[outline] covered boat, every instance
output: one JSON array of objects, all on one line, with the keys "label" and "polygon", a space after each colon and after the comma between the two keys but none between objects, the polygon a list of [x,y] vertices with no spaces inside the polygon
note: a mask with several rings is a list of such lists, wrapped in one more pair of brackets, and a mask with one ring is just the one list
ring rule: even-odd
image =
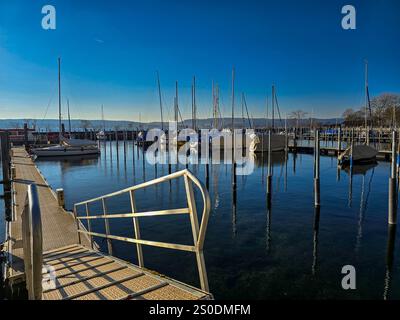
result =
[{"label": "covered boat", "polygon": [[[250,136],[251,141],[250,146],[250,152],[254,152],[256,153],[269,151],[269,140],[268,135],[266,135],[262,136],[261,134],[253,133]],[[286,142],[285,144],[285,139],[286,139],[285,135],[275,134],[271,134],[271,151],[274,152],[283,151],[285,148]]]},{"label": "covered boat", "polygon": [[376,161],[376,157],[378,153],[378,151],[374,148],[367,145],[356,145],[346,149],[346,150],[339,155],[338,159],[341,164],[344,164],[350,162],[351,157],[354,163],[365,163],[372,162]]}]

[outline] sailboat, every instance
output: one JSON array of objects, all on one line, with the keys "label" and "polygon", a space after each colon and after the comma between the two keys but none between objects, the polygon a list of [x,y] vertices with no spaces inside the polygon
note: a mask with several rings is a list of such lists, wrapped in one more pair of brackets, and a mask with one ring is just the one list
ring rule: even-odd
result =
[{"label": "sailboat", "polygon": [[[260,152],[268,152],[270,148],[272,152],[276,152],[283,151],[286,146],[286,138],[284,134],[278,134],[274,133],[274,116],[275,104],[279,113],[279,108],[277,103],[277,99],[276,94],[275,87],[273,84],[272,89],[272,127],[271,138],[271,142],[269,145],[269,139],[267,135],[263,135],[259,133],[254,133],[250,135],[251,142],[249,148],[251,152],[259,153]],[[267,116],[268,118],[268,111]]]},{"label": "sailboat", "polygon": [[62,156],[67,156],[90,155],[98,154],[101,152],[95,142],[89,140],[73,139],[69,139],[63,136],[62,132],[61,113],[61,72],[60,74],[61,61],[58,57],[58,85],[59,107],[59,143],[60,144],[42,148],[35,148],[30,151],[37,157]]},{"label": "sailboat", "polygon": [[104,113],[103,104],[101,107],[102,119],[102,121],[103,129],[96,134],[96,138],[99,140],[106,140],[106,136],[105,131],[106,131],[105,126]]},{"label": "sailboat", "polygon": [[339,164],[347,164],[351,162],[361,164],[366,163],[375,162],[378,151],[374,148],[369,145],[368,119],[367,112],[371,113],[369,92],[368,81],[368,63],[369,62],[365,61],[365,100],[366,98],[365,107],[365,127],[366,139],[365,144],[361,145],[354,145],[351,142],[351,146],[338,156]]}]

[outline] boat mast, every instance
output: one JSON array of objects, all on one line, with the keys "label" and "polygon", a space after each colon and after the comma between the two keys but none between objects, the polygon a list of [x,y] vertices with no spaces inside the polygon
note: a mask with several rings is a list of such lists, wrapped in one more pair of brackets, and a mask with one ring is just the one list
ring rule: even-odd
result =
[{"label": "boat mast", "polygon": [[218,84],[214,85],[214,80],[212,83],[213,102],[213,117],[214,123],[213,125],[214,129],[218,129],[219,123],[219,118],[218,120],[219,114],[219,89]]},{"label": "boat mast", "polygon": [[243,129],[245,128],[245,124],[244,111],[244,101],[243,103],[244,97],[244,93],[242,92],[241,98],[241,102],[242,118],[242,125]]},{"label": "boat mast", "polygon": [[106,131],[105,127],[104,112],[103,103],[101,107],[102,119],[103,129],[104,135],[105,133],[105,129]]},{"label": "boat mast", "polygon": [[235,75],[235,71],[233,67],[232,72],[232,117],[231,122],[232,130],[232,134],[233,136],[234,126],[234,87]]},{"label": "boat mast", "polygon": [[69,99],[67,99],[68,115],[69,132],[69,137],[71,140],[71,123],[70,114]]},{"label": "boat mast", "polygon": [[272,85],[272,133],[274,130],[274,117],[275,101],[275,85]]},{"label": "boat mast", "polygon": [[196,87],[195,76],[193,77],[192,92],[192,129],[196,131],[196,115],[197,111],[196,104]]},{"label": "boat mast", "polygon": [[212,79],[212,100],[213,116],[213,128],[216,128],[216,108],[215,93],[214,82]]},{"label": "boat mast", "polygon": [[178,122],[178,83],[176,80],[176,89],[175,87],[176,91],[175,97],[174,114],[174,120],[177,124]]},{"label": "boat mast", "polygon": [[159,76],[159,72],[157,70],[157,82],[158,86],[159,100],[160,107],[161,121],[161,127],[163,131],[164,129],[163,112],[162,103],[161,89]]},{"label": "boat mast", "polygon": [[[365,130],[367,131],[368,122],[367,121],[368,103],[368,62],[369,61],[365,60]],[[367,132],[366,133],[367,135]]]},{"label": "boat mast", "polygon": [[60,75],[61,61],[59,56],[58,58],[58,89],[59,107],[59,131],[60,143],[61,141],[62,132],[61,115],[61,73]]},{"label": "boat mast", "polygon": [[[242,101],[246,110],[246,112],[250,128],[251,129],[253,129],[254,125],[254,120],[253,122],[252,116],[250,119],[249,110],[248,112],[247,102],[245,96],[244,92],[243,94],[242,92],[242,99],[243,99]],[[244,113],[243,115],[243,122],[244,120]]]},{"label": "boat mast", "polygon": [[219,103],[219,86],[217,83],[216,88],[216,112],[216,121],[217,127],[219,127],[221,126],[221,122],[223,122],[223,120],[222,116],[220,112]]},{"label": "boat mast", "polygon": [[266,130],[268,127],[268,122],[269,106],[269,100],[267,95],[266,100]]}]

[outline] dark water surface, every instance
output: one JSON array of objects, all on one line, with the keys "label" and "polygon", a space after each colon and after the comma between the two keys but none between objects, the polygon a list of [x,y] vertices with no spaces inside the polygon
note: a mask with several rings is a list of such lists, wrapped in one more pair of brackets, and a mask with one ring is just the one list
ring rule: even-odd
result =
[{"label": "dark water surface", "polygon": [[[266,197],[266,179],[267,169],[261,158],[252,176],[237,177],[237,206],[232,206],[231,167],[223,164],[210,166],[209,192],[211,197],[212,207],[206,238],[204,251],[211,293],[218,299],[239,298],[260,299],[298,298],[313,299],[343,298],[348,299],[400,299],[400,261],[396,253],[392,262],[387,252],[388,240],[387,209],[388,180],[390,169],[389,163],[380,163],[375,167],[355,170],[351,184],[348,172],[341,171],[339,181],[335,157],[321,157],[321,208],[319,213],[315,211],[313,203],[313,155],[289,155],[286,162],[284,154],[274,154],[272,208],[268,211]],[[53,188],[64,188],[67,208],[71,209],[74,203],[115,191],[167,174],[168,166],[154,166],[143,162],[142,152],[129,142],[124,153],[123,143],[119,143],[118,154],[115,143],[102,146],[102,154],[100,158],[38,160],[37,164]],[[197,267],[194,254],[149,247],[144,247],[145,266],[187,283],[198,285]],[[187,244],[192,244],[191,231],[188,216],[171,216],[160,218],[141,218],[140,223],[142,239]],[[186,206],[183,180],[161,185],[136,193],[137,208],[141,211],[157,209],[178,208]],[[343,265],[354,265],[357,271],[357,290],[344,291],[341,286]],[[135,245],[114,241],[114,255],[137,263]],[[131,219],[112,219],[111,230],[114,235],[133,236],[133,227]],[[125,196],[110,201],[109,210],[113,213],[130,213],[129,198]],[[200,180],[205,181],[205,166],[189,165],[189,169],[198,176]],[[104,232],[103,223],[93,224],[94,231]],[[91,208],[91,214],[102,214],[99,206]],[[107,247],[102,239],[96,239],[105,251]],[[394,253],[400,245],[396,238]],[[172,165],[173,172],[178,169]]]},{"label": "dark water surface", "polygon": [[[5,206],[3,198],[0,198],[0,243],[4,242],[5,240]],[[2,166],[0,161],[0,180],[4,179],[3,178],[2,171]],[[3,185],[1,185],[0,188],[0,192],[3,196],[4,192]]]}]

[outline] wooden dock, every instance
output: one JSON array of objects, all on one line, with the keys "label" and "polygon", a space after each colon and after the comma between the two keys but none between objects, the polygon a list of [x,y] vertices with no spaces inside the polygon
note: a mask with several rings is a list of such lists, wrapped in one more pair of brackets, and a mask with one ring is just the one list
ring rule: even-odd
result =
[{"label": "wooden dock", "polygon": [[[289,152],[294,153],[313,154],[314,152],[314,147],[312,146],[301,146],[289,145],[288,148],[289,148]],[[319,149],[321,155],[338,156],[338,153],[345,151],[343,148],[339,150],[337,147],[333,147],[321,146]],[[377,160],[387,161],[391,161],[391,151],[389,150],[378,150]]]},{"label": "wooden dock", "polygon": [[72,213],[65,210],[59,206],[56,195],[46,181],[24,148],[13,148],[11,154],[11,164],[15,169],[15,175],[12,181],[12,221],[7,224],[7,237],[4,248],[6,255],[5,278],[7,285],[11,290],[20,283],[24,284],[26,280],[24,257],[22,214],[24,210],[28,185],[36,183],[40,207],[43,244],[43,278],[49,276],[53,280],[50,286],[43,288],[41,298],[54,300],[67,299],[87,299],[91,300],[106,299],[155,299],[160,300],[185,299],[211,299],[212,295],[207,292],[161,275],[157,273],[121,260],[112,256],[99,252],[96,245],[92,247],[90,236],[83,233],[84,227],[80,224],[80,236],[78,236],[77,221]]}]

